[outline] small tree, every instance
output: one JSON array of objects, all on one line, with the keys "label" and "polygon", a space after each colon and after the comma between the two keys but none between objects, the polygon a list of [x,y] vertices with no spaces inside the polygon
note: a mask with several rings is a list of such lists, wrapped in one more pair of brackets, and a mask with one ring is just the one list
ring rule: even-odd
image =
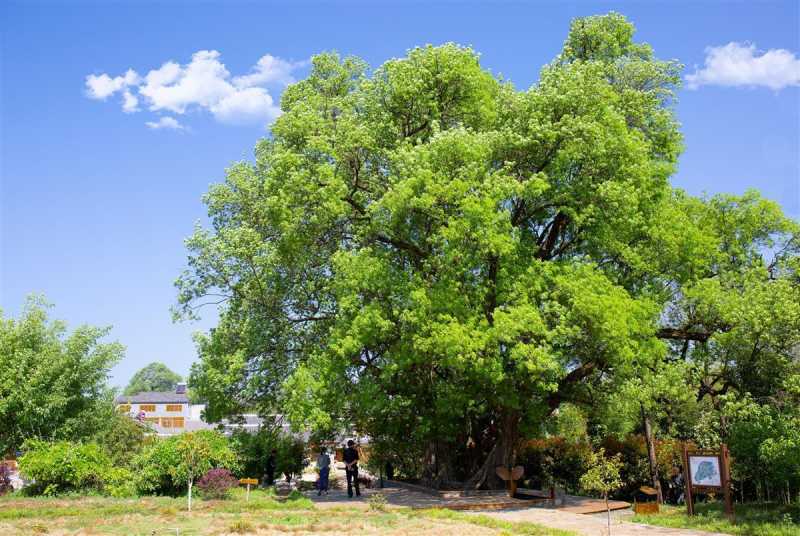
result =
[{"label": "small tree", "polygon": [[611,530],[610,510],[608,500],[609,493],[622,487],[622,481],[620,477],[620,469],[622,468],[621,455],[619,454],[609,458],[606,457],[604,448],[600,448],[598,452],[591,452],[589,458],[589,469],[580,479],[581,485],[585,490],[597,492],[601,493],[605,503],[607,514],[608,531],[610,536]]},{"label": "small tree", "polygon": [[199,431],[183,434],[179,437],[175,446],[177,457],[176,463],[170,470],[172,478],[177,481],[182,480],[186,482],[188,489],[187,502],[189,511],[191,511],[192,501],[192,490],[195,479],[203,475],[213,468],[215,462],[221,462],[220,465],[235,465],[235,456],[228,444],[226,438],[217,432],[209,431]]}]

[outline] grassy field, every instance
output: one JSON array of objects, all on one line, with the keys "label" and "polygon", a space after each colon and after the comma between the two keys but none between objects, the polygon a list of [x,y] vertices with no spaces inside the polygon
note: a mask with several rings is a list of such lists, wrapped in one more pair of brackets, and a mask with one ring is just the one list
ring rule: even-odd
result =
[{"label": "grassy field", "polygon": [[661,513],[653,515],[638,515],[633,517],[632,521],[668,527],[689,528],[745,536],[800,536],[800,505],[789,506],[765,504],[735,505],[735,522],[729,521],[724,514],[722,504],[716,504],[696,504],[697,515],[690,517],[686,515],[686,508],[663,505]]},{"label": "grassy field", "polygon": [[273,534],[324,535],[344,534],[385,535],[411,534],[476,536],[485,534],[547,536],[570,536],[567,532],[544,528],[533,524],[504,522],[487,517],[442,510],[389,509],[385,511],[371,511],[362,503],[360,508],[316,507],[309,499],[279,500],[261,491],[254,491],[248,503],[240,492],[228,500],[212,501],[197,500],[191,513],[187,512],[185,498],[151,497],[135,499],[116,499],[100,497],[28,498],[7,496],[0,499],[0,534],[103,535],[187,535]]}]

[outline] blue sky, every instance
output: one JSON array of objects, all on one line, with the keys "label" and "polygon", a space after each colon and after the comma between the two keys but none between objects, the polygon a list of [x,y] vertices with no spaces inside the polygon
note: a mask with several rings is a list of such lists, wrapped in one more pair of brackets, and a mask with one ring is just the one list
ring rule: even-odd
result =
[{"label": "blue sky", "polygon": [[[176,299],[172,283],[186,264],[182,242],[205,213],[200,198],[211,183],[222,180],[226,166],[249,157],[277,103],[281,89],[290,77],[302,78],[309,56],[327,49],[360,56],[374,66],[417,45],[452,41],[472,46],[482,54],[482,64],[524,89],[536,80],[539,69],[559,52],[572,17],[616,11],[625,14],[637,27],[636,40],[650,42],[660,58],[681,60],[697,88],[680,90],[677,109],[687,146],[673,183],[693,193],[735,192],[754,187],[781,204],[789,215],[800,219],[800,63],[800,14],[797,2],[473,2],[419,3],[112,2],[4,2],[0,8],[2,43],[0,98],[0,305],[6,314],[17,315],[28,293],[43,293],[55,305],[53,315],[71,324],[113,325],[112,337],[127,346],[126,358],[113,371],[112,384],[123,385],[140,366],[158,359],[184,375],[196,356],[190,333],[214,325],[213,312],[197,324],[172,324],[169,309]],[[136,100],[123,109],[126,92]],[[124,76],[130,68],[139,76]]]}]

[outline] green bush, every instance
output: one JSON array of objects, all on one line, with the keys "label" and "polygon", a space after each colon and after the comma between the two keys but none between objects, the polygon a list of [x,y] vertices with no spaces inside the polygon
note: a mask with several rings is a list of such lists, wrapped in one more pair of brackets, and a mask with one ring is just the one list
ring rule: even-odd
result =
[{"label": "green bush", "polygon": [[66,441],[50,442],[39,440],[29,440],[23,447],[24,454],[19,460],[20,471],[25,477],[35,481],[27,492],[35,494],[53,495],[72,491],[89,492],[93,491],[118,496],[130,495],[133,491],[133,477],[128,469],[113,466],[111,459],[97,443],[78,443]]},{"label": "green bush", "polygon": [[580,477],[586,471],[591,453],[591,445],[586,441],[576,442],[568,441],[560,437],[553,437],[544,439],[532,440],[525,443],[517,462],[524,466],[525,470],[526,486],[535,488],[545,489],[552,485],[562,486],[566,491],[576,493],[580,488]]},{"label": "green bush", "polygon": [[132,461],[132,468],[136,476],[135,485],[138,492],[177,495],[184,493],[187,488],[187,481],[183,474],[178,474],[177,469],[184,465],[181,453],[181,441],[185,442],[189,438],[194,438],[203,443],[204,460],[198,460],[199,464],[211,467],[228,469],[236,473],[239,469],[239,464],[227,438],[216,431],[203,430],[157,440],[145,446],[142,450]]},{"label": "green bush", "polygon": [[132,418],[126,414],[120,414],[114,407],[110,411],[106,411],[106,416],[101,422],[102,426],[99,427],[91,439],[102,447],[115,465],[120,466],[127,466],[131,461],[132,457],[139,453],[147,441],[148,426]]},{"label": "green bush", "polygon": [[294,475],[301,474],[303,469],[303,460],[305,447],[303,442],[277,429],[262,428],[258,433],[254,434],[243,431],[236,431],[231,438],[231,445],[239,460],[242,472],[241,476],[256,478],[260,478],[266,473],[266,463],[272,449],[277,450],[275,479],[279,479],[283,475]]},{"label": "green bush", "polygon": [[[593,446],[587,441],[570,441],[560,437],[551,437],[543,439],[531,440],[525,443],[517,462],[525,467],[526,486],[544,490],[552,484],[563,487],[569,493],[579,493],[581,489],[580,477],[589,469]],[[621,461],[620,474],[622,482],[621,490],[612,492],[614,496],[629,499],[641,485],[652,485],[646,444],[643,436],[632,434],[621,440],[611,437],[604,438],[599,444],[609,456],[619,455]],[[681,442],[674,440],[660,440],[655,443],[659,475],[664,489],[673,469],[681,466]]]},{"label": "green bush", "polygon": [[123,467],[112,467],[106,473],[104,484],[104,493],[113,497],[119,498],[134,497],[138,495],[136,484],[136,479],[130,469]]},{"label": "green bush", "polygon": [[[611,437],[605,438],[600,444],[609,456],[620,454],[622,463],[621,476],[623,484],[622,488],[615,496],[630,499],[641,485],[653,486],[650,474],[647,446],[644,436],[631,434],[626,437],[621,441]],[[667,490],[667,484],[674,470],[679,469],[682,465],[682,443],[674,439],[657,439],[655,446],[659,477],[663,490]]]}]

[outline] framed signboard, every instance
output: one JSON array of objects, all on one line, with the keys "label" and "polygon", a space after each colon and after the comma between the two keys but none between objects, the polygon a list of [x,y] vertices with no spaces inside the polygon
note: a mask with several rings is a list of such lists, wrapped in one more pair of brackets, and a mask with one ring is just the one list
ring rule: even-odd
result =
[{"label": "framed signboard", "polygon": [[722,444],[719,451],[707,450],[689,450],[684,443],[683,450],[683,460],[686,490],[686,500],[688,515],[694,515],[694,493],[720,493],[724,494],[726,515],[733,517],[733,507],[730,486],[730,456],[726,445]]},{"label": "framed signboard", "polygon": [[713,488],[722,488],[722,476],[720,457],[719,455],[706,455],[688,454],[689,471],[692,486],[696,487]]}]

